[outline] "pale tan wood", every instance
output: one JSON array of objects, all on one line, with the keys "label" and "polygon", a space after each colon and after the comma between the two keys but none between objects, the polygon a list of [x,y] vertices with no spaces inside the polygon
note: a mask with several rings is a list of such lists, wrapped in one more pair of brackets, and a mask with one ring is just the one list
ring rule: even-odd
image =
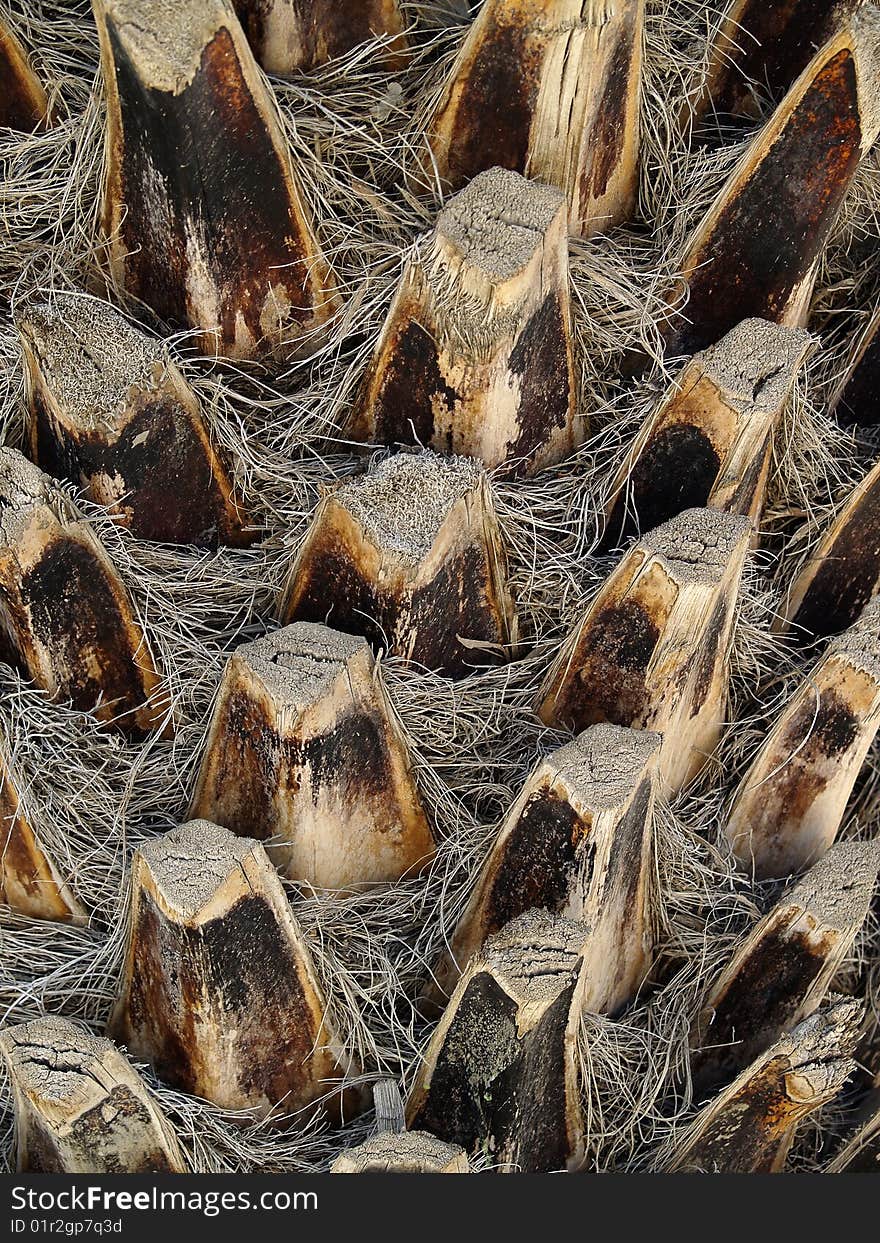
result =
[{"label": "pale tan wood", "polygon": [[880,598],[868,603],[856,624],[835,640],[805,679],[765,739],[735,795],[723,834],[742,867],[760,880],[800,871],[823,855],[836,838],[851,792],[880,725]]},{"label": "pale tan wood", "polygon": [[839,997],[783,1035],[739,1075],[731,1085],[699,1114],[681,1139],[668,1165],[666,1172],[781,1173],[794,1130],[801,1120],[836,1097],[857,1066],[853,1058],[863,1006],[859,1001]]},{"label": "pale tan wood", "polygon": [[488,937],[514,918],[533,908],[548,910],[588,924],[592,932],[585,950],[584,1007],[595,1013],[614,1013],[634,997],[646,974],[651,956],[653,844],[653,811],[661,737],[657,734],[599,723],[537,764],[501,825],[477,880],[471,897],[451,939],[451,950],[436,972],[437,984],[448,993],[464,967]]},{"label": "pale tan wood", "polygon": [[880,862],[880,841],[837,843],[797,882],[791,886],[745,938],[710,989],[691,1032],[693,1079],[698,1096],[727,1082],[770,1045],[780,1033],[810,1014],[820,1003],[864,921],[875,890]]},{"label": "pale tan wood", "polygon": [[569,283],[565,199],[561,192],[498,167],[477,175],[439,214],[434,231],[415,247],[394,298],[346,427],[354,440],[386,444],[417,444],[477,458],[490,469],[506,464],[517,473],[532,473],[569,455],[581,441],[586,427],[578,416]]},{"label": "pale tan wood", "polygon": [[278,877],[260,843],[196,819],[140,846],[132,859],[129,937],[120,992],[109,1026],[110,1034],[135,1055],[152,1063],[158,1076],[173,1086],[224,1107],[278,1120],[323,1098],[332,1117],[339,1114],[341,1081],[351,1066],[326,1018],[326,1004],[309,950]]},{"label": "pale tan wood", "polygon": [[388,41],[383,47],[382,58],[391,73],[403,67],[407,45],[403,18],[398,0],[232,0],[235,10],[257,59],[266,72],[281,75],[290,74],[322,64],[373,38],[384,36]]},{"label": "pale tan wood", "polygon": [[321,887],[344,888],[367,882],[392,881],[425,867],[436,852],[433,837],[413,778],[409,754],[367,641],[314,623],[297,623],[239,647],[226,664],[190,812],[192,817],[212,820],[241,835],[273,840],[268,854],[291,879]]},{"label": "pale tan wood", "polygon": [[0,13],[0,129],[7,128],[23,132],[33,131],[49,121],[49,106],[46,91],[33,69],[26,50]]},{"label": "pale tan wood", "polygon": [[584,947],[590,933],[586,925],[534,909],[515,919],[491,937],[468,965],[431,1039],[407,1105],[408,1126],[423,1129],[473,1154],[485,1154],[506,1171],[537,1172],[576,1168],[583,1160],[584,1140],[576,1051],[577,1032],[583,1007]]},{"label": "pale tan wood", "polygon": [[91,528],[37,467],[15,450],[0,447],[0,626],[28,675],[54,698],[68,701],[132,737],[143,737],[167,721],[169,709],[155,662],[125,586]]},{"label": "pale tan wood", "polygon": [[691,358],[643,426],[618,469],[606,499],[604,547],[621,546],[634,534],[653,528],[685,508],[704,506],[746,515],[757,525],[763,506],[775,429],[790,396],[798,371],[817,343],[802,329],[780,326],[763,319],[747,319],[726,333],[719,342]]},{"label": "pale tan wood", "polygon": [[508,659],[518,638],[516,613],[507,582],[506,554],[487,476],[475,463],[462,457],[444,459],[430,451],[396,454],[354,480],[325,495],[292,564],[279,606],[281,621],[315,621],[366,636],[372,645],[454,678],[465,676],[482,664]]},{"label": "pale tan wood", "polygon": [[99,34],[107,103],[107,130],[102,218],[110,276],[116,287],[148,305],[167,322],[194,329],[194,339],[203,351],[244,359],[311,348],[338,307],[333,279],[308,215],[271,89],[260,71],[229,0],[92,0]]},{"label": "pale tan wood", "polygon": [[748,518],[711,509],[689,509],[641,538],[610,575],[563,646],[539,694],[537,713],[546,724],[579,731],[600,720],[663,734],[659,771],[667,792],[678,791],[698,774],[716,745],[725,714],[729,673],[729,654],[739,586],[752,528]]},{"label": "pale tan wood", "polygon": [[33,918],[83,924],[87,922],[87,914],[47,851],[39,841],[23,809],[11,768],[4,755],[4,739],[0,735],[0,901],[18,913]]},{"label": "pale tan wood", "polygon": [[880,131],[880,10],[870,4],[846,20],[811,60],[761,131],[755,136],[707,213],[686,244],[679,265],[680,277],[666,294],[673,311],[664,329],[667,353],[691,353],[710,344],[744,318],[757,315],[784,324],[805,324],[822,250],[844,196],[862,160]]},{"label": "pale tan wood", "polygon": [[425,175],[457,190],[484,169],[497,164],[562,189],[569,203],[569,232],[590,236],[628,218],[634,206],[637,178],[644,0],[487,0],[480,10],[449,73],[442,98],[428,126],[429,157],[425,159]]},{"label": "pale tan wood", "polygon": [[146,335],[108,304],[85,296],[55,293],[51,302],[27,305],[17,318],[24,363],[30,422],[31,457],[54,477],[67,477],[86,488],[93,501],[105,505],[141,538],[177,543],[242,545],[251,541],[243,529],[248,519],[234,495],[232,480],[208,436],[197,397],[159,341]]},{"label": "pale tan wood", "polygon": [[135,1069],[111,1041],[95,1036],[69,1020],[48,1016],[0,1031],[0,1051],[7,1062],[14,1099],[18,1171],[31,1173],[106,1174],[186,1173],[187,1166],[172,1127]]}]

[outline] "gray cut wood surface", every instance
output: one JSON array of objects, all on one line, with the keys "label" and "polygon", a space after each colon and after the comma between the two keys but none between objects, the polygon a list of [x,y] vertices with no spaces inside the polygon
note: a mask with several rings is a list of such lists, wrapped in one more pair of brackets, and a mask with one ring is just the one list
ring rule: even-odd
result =
[{"label": "gray cut wood surface", "polygon": [[313,342],[337,308],[334,283],[305,206],[271,90],[258,67],[229,0],[92,0],[98,28],[107,105],[107,125],[102,219],[110,278],[117,288],[145,304],[170,325],[194,329],[193,340],[206,352],[243,359],[300,351],[305,337]]},{"label": "gray cut wood surface", "polygon": [[666,792],[678,791],[698,773],[716,746],[725,716],[729,675],[729,654],[739,588],[752,528],[748,518],[707,508],[687,510],[646,535],[631,547],[605,582],[562,647],[539,693],[537,711],[545,724],[577,731],[600,721],[662,733],[660,770]]},{"label": "gray cut wood surface", "polygon": [[509,659],[517,639],[517,617],[508,585],[506,554],[487,475],[477,464],[463,457],[444,458],[428,451],[397,454],[327,494],[318,505],[311,525],[295,557],[278,607],[282,621],[315,621],[367,637],[372,646],[457,679],[477,668]]},{"label": "gray cut wood surface", "polygon": [[501,1172],[544,1172],[578,1167],[583,1157],[583,1123],[576,1052],[577,1031],[583,1007],[583,950],[590,931],[584,924],[540,911],[529,911],[493,935],[469,963],[430,1041],[408,1102],[407,1126],[426,1131],[475,1155],[489,1157]]},{"label": "gray cut wood surface", "polygon": [[419,444],[480,459],[489,469],[503,466],[518,474],[531,473],[565,458],[580,444],[586,427],[578,414],[569,284],[567,216],[562,192],[495,167],[477,176],[442,209],[433,232],[419,243],[405,269],[350,416],[346,431],[354,440],[383,444]]},{"label": "gray cut wood surface", "polygon": [[227,1109],[242,1110],[279,1122],[322,1099],[331,1119],[340,1116],[340,1083],[349,1067],[326,1018],[326,1004],[307,945],[277,875],[261,844],[199,819],[145,843],[133,854],[129,935],[119,995],[108,1030],[135,1055],[150,1062],[161,1079],[177,1088]]},{"label": "gray cut wood surface", "polygon": [[71,701],[75,708],[89,712],[132,738],[143,738],[168,720],[168,704],[150,648],[124,584],[94,532],[40,469],[12,448],[0,448],[0,622],[12,655],[38,687],[56,699]]},{"label": "gray cut wood surface", "polygon": [[821,1002],[865,920],[876,887],[880,858],[880,841],[838,843],[798,881],[789,888],[744,939],[709,990],[691,1033],[692,1073],[697,1099],[727,1083],[785,1031],[813,1011]]},{"label": "gray cut wood surface", "polygon": [[407,42],[404,32],[404,21],[398,0],[231,0],[256,59],[270,74],[285,75],[312,68],[342,55],[368,40],[384,36],[381,56],[391,73],[404,65]]},{"label": "gray cut wood surface", "polygon": [[146,1174],[187,1172],[185,1160],[171,1125],[136,1070],[111,1041],[97,1037],[67,1019],[48,1016],[0,1031],[0,1051],[7,1062],[14,1098],[17,1168],[20,1172],[51,1174]]},{"label": "gray cut wood surface", "polygon": [[668,354],[690,353],[706,347],[743,319],[755,315],[785,324],[804,325],[824,245],[861,161],[880,133],[880,9],[870,4],[847,19],[814,56],[749,147],[683,249],[679,279],[666,294],[672,313],[664,330]]},{"label": "gray cut wood surface", "polygon": [[822,856],[836,838],[854,786],[880,726],[880,598],[869,601],[856,623],[831,643],[823,656],[807,675],[768,734],[736,792],[723,834],[743,868],[761,880],[799,872]]},{"label": "gray cut wood surface", "polygon": [[216,701],[206,747],[190,810],[193,817],[211,820],[243,836],[272,840],[268,854],[291,879],[326,888],[345,888],[365,882],[393,881],[426,867],[435,852],[434,840],[412,773],[409,753],[366,639],[302,621],[239,647],[228,660]]},{"label": "gray cut wood surface", "polygon": [[85,487],[92,501],[107,506],[140,539],[213,547],[219,544],[244,545],[252,538],[243,531],[248,519],[235,495],[229,472],[213,446],[196,397],[161,342],[144,334],[108,304],[85,296],[53,293],[51,302],[29,304],[19,313],[17,322],[23,353],[29,412],[31,457],[48,473]]},{"label": "gray cut wood surface", "polygon": [[781,1173],[794,1131],[800,1121],[836,1097],[856,1068],[853,1056],[864,1007],[860,1001],[849,998],[836,998],[820,1011],[808,1017],[779,1039],[744,1069],[737,1079],[699,1114],[678,1145],[666,1172],[745,1173]]},{"label": "gray cut wood surface", "polygon": [[660,735],[600,723],[537,763],[500,827],[451,940],[451,949],[436,972],[437,983],[448,993],[464,967],[488,937],[516,917],[535,907],[588,923],[592,931],[585,952],[585,1007],[596,1013],[614,1013],[633,998],[646,974],[651,956],[653,849],[653,814]]},{"label": "gray cut wood surface", "polygon": [[471,1172],[466,1152],[457,1145],[446,1143],[422,1131],[410,1131],[399,1133],[381,1133],[342,1153],[336,1158],[330,1169],[330,1174],[461,1174]]},{"label": "gray cut wood surface", "polygon": [[804,331],[753,318],[736,325],[715,344],[691,358],[639,432],[615,476],[606,501],[603,548],[624,547],[636,534],[652,529],[686,509],[704,506],[746,515],[757,525],[763,508],[775,432],[798,373],[817,342]]},{"label": "gray cut wood surface", "polygon": [[442,97],[427,129],[426,179],[457,190],[487,167],[498,165],[563,189],[569,202],[569,232],[589,236],[627,219],[634,205],[637,184],[644,0],[487,0],[477,15],[450,70]]}]

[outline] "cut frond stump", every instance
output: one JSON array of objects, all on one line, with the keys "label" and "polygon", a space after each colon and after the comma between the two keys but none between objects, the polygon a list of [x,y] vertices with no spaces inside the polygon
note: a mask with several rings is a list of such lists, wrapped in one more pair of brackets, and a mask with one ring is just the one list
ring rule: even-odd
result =
[{"label": "cut frond stump", "polygon": [[435,851],[434,842],[411,772],[408,748],[399,731],[367,641],[314,623],[297,623],[239,647],[226,664],[191,811],[192,816],[214,821],[243,836],[274,840],[268,855],[294,880],[320,887],[345,888],[365,882],[393,881],[428,864]]},{"label": "cut frond stump", "polygon": [[862,1002],[839,997],[783,1035],[739,1075],[737,1079],[699,1115],[683,1137],[668,1168],[670,1172],[745,1173],[781,1173],[795,1126],[807,1116],[836,1097],[857,1066],[853,1058],[863,1007]]},{"label": "cut frond stump", "polygon": [[488,469],[507,464],[517,473],[532,473],[571,454],[584,433],[577,415],[568,268],[568,244],[564,198],[559,191],[495,167],[478,176],[441,211],[434,232],[418,247],[401,280],[346,430],[354,440],[385,444],[418,444],[479,459]]},{"label": "cut frond stump", "polygon": [[758,879],[782,877],[801,870],[825,854],[837,835],[851,792],[880,725],[880,598],[869,602],[856,624],[831,643],[830,648],[807,677],[766,738],[736,794],[724,834],[741,866]]},{"label": "cut frond stump", "polygon": [[830,408],[841,424],[872,427],[880,423],[880,306],[864,330],[857,337],[852,346],[844,374],[830,401]]},{"label": "cut frond stump", "polygon": [[564,645],[539,696],[538,714],[546,724],[578,731],[600,721],[661,733],[660,772],[668,793],[678,791],[699,772],[716,745],[725,716],[729,670],[729,652],[739,587],[752,527],[748,518],[711,509],[689,509],[650,533],[633,546],[607,580]]},{"label": "cut frond stump", "polygon": [[87,923],[87,915],[47,852],[39,842],[23,810],[9,764],[0,750],[0,902],[19,914],[33,918],[81,924]]},{"label": "cut frond stump", "polygon": [[133,738],[142,738],[162,724],[169,712],[155,666],[125,587],[93,531],[54,488],[46,475],[14,449],[0,450],[0,624],[20,664],[37,685],[58,700],[70,700],[75,708],[89,712]]},{"label": "cut frond stump", "polygon": [[457,191],[481,171],[496,165],[563,189],[569,204],[569,232],[586,236],[609,229],[630,216],[636,194],[644,0],[487,0],[467,35],[427,131],[430,156],[424,161],[426,178]]},{"label": "cut frond stump", "polygon": [[749,516],[757,525],[763,505],[775,428],[789,398],[798,371],[816,343],[805,331],[751,318],[733,328],[717,344],[692,358],[639,433],[612,485],[606,505],[607,519],[602,547],[621,547],[640,531],[648,531],[688,508],[704,506]]},{"label": "cut frond stump", "polygon": [[103,217],[110,276],[117,287],[151,308],[169,324],[195,329],[195,342],[206,352],[243,359],[298,350],[311,344],[337,307],[333,283],[304,206],[273,97],[228,0],[92,0],[100,38],[108,110]]},{"label": "cut frond stump", "polygon": [[529,911],[495,934],[472,960],[456,988],[427,1049],[407,1109],[408,1126],[424,1129],[471,1154],[490,1156],[495,1164],[526,1173],[577,1168],[583,1157],[583,1128],[575,1040],[583,1004],[583,953],[590,931],[584,924],[539,911]]},{"label": "cut frond stump", "polygon": [[382,1080],[373,1085],[377,1134],[365,1142],[341,1153],[331,1166],[330,1173],[337,1174],[385,1173],[438,1174],[468,1173],[470,1169],[467,1154],[459,1147],[444,1142],[425,1132],[406,1132],[404,1128],[403,1105],[396,1081]]},{"label": "cut frond stump", "polygon": [[805,324],[823,246],[863,155],[870,149],[880,131],[880,10],[870,5],[849,19],[822,47],[786,95],[765,127],[758,133],[688,243],[680,265],[681,277],[666,298],[674,310],[665,328],[667,354],[691,353],[706,347],[745,318],[756,316],[793,326]]},{"label": "cut frond stump", "polygon": [[817,1008],[867,916],[880,868],[880,841],[868,843],[850,842],[835,844],[758,922],[711,987],[691,1034],[693,1081],[698,1098],[728,1082],[776,1040],[780,1034]]},{"label": "cut frond stump", "polygon": [[880,542],[876,534],[880,520],[880,462],[878,462],[852,492],[805,563],[786,594],[776,630],[789,631],[798,642],[837,634],[853,625],[866,605],[880,591]]},{"label": "cut frond stump", "polygon": [[270,74],[285,75],[312,68],[344,54],[360,44],[379,36],[388,36],[388,46],[380,54],[391,72],[401,67],[407,44],[398,0],[231,0],[258,63]]},{"label": "cut frond stump", "polygon": [[252,1110],[258,1116],[280,1119],[325,1097],[333,1117],[339,1110],[339,1082],[344,1073],[337,1044],[324,1019],[326,1007],[310,954],[275,871],[260,844],[205,821],[191,821],[139,847],[132,861],[132,903],[128,945],[119,998],[110,1023],[110,1034],[134,1054],[150,1062],[160,1078],[176,1088],[232,1110]]},{"label": "cut frond stump", "polygon": [[45,1017],[0,1031],[0,1048],[9,1070],[14,1097],[18,1171],[34,1173],[99,1174],[186,1173],[186,1166],[173,1130],[133,1066],[110,1041],[95,1036],[65,1018]]},{"label": "cut frond stump", "polygon": [[535,907],[587,923],[592,931],[585,950],[585,1007],[593,1013],[613,1014],[634,997],[648,969],[651,947],[652,819],[660,736],[599,723],[539,762],[503,822],[476,883],[474,892],[453,936],[451,954],[441,967],[440,980],[448,993],[461,970],[489,936],[516,917]]},{"label": "cut frond stump", "polygon": [[51,303],[28,306],[18,317],[27,384],[32,458],[47,472],[85,486],[91,499],[110,508],[139,538],[212,547],[218,543],[240,545],[250,541],[243,531],[244,515],[234,499],[231,478],[210,442],[195,395],[158,341],[145,335],[109,305],[92,298],[55,294]]},{"label": "cut frond stump", "polygon": [[486,475],[474,462],[464,458],[444,459],[427,450],[418,454],[402,453],[386,459],[368,473],[330,492],[320,503],[291,570],[280,604],[281,621],[312,620],[367,637],[372,645],[453,678],[466,676],[479,666],[508,659],[518,634],[515,610],[507,584],[507,566],[502,537]]},{"label": "cut frond stump", "polygon": [[0,15],[0,129],[10,129],[28,134],[47,122],[49,113],[48,99],[45,89],[34,72],[25,49]]}]

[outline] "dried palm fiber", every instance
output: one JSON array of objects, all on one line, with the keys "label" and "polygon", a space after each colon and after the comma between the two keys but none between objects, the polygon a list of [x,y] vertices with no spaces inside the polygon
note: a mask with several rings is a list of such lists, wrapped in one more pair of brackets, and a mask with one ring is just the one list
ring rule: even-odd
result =
[{"label": "dried palm fiber", "polygon": [[[272,82],[308,204],[342,295],[341,319],[319,352],[281,373],[203,360],[180,333],[168,348],[200,399],[207,425],[258,528],[255,546],[209,553],[140,541],[81,501],[133,596],[170,683],[179,725],[175,739],[135,745],[109,737],[89,718],[48,701],[6,666],[0,668],[0,714],[33,829],[91,916],[87,927],[43,923],[4,911],[0,919],[0,1015],[5,1026],[55,1012],[101,1032],[112,1006],[121,967],[128,864],[133,849],[184,819],[222,666],[234,647],[273,629],[272,610],[288,561],[302,539],[321,485],[363,469],[338,432],[373,349],[411,246],[432,228],[437,204],[408,190],[405,174],[418,166],[426,116],[468,22],[443,3],[403,3],[411,53],[393,75],[369,43],[307,74]],[[368,1079],[391,1073],[408,1087],[432,1027],[414,1004],[458,921],[499,822],[537,760],[567,740],[539,725],[529,711],[548,663],[614,562],[591,555],[607,489],[645,417],[656,407],[684,360],[660,360],[661,295],[674,276],[676,257],[737,160],[757,122],[707,120],[690,140],[677,124],[685,92],[697,90],[721,7],[690,0],[647,0],[641,168],[634,223],[570,248],[576,359],[590,438],[573,457],[528,481],[495,483],[521,625],[523,649],[513,663],[452,683],[384,659],[384,678],[413,755],[419,791],[439,830],[438,856],[425,876],[350,896],[288,887],[295,914],[309,939],[335,1028]],[[660,956],[650,983],[619,1019],[585,1016],[578,1040],[588,1170],[648,1170],[694,1116],[687,1062],[687,1033],[706,987],[776,890],[737,876],[718,843],[726,803],[765,730],[817,656],[769,633],[780,595],[833,512],[878,456],[867,429],[841,430],[825,409],[851,347],[876,305],[880,273],[869,260],[880,230],[880,158],[874,150],[856,175],[823,253],[808,325],[820,345],[799,378],[776,437],[758,553],[748,570],[735,641],[730,726],[696,787],[658,815],[654,941]],[[94,292],[104,119],[95,32],[87,0],[2,0],[49,94],[56,124],[32,135],[0,133],[0,415],[6,444],[26,444],[23,378],[11,311],[25,297],[51,299],[53,290]],[[231,1116],[164,1086],[138,1065],[195,1170],[320,1170],[372,1131],[369,1113],[331,1134],[316,1122],[284,1131]],[[832,987],[869,996],[864,1047],[876,1049],[880,990],[877,924],[869,921]],[[847,1131],[844,1107],[833,1104],[800,1128],[789,1166],[816,1169]],[[870,838],[880,825],[880,773],[872,751],[852,796],[840,838]],[[648,353],[654,368],[635,383],[618,378],[630,352]],[[10,1095],[4,1086],[2,1138],[11,1139]],[[164,328],[130,305],[151,332]]]}]

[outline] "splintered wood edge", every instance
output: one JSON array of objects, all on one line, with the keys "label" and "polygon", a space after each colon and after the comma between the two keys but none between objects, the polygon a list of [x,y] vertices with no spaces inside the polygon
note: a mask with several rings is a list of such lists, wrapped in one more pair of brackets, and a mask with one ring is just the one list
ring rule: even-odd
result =
[{"label": "splintered wood edge", "polygon": [[[737,1098],[748,1100],[749,1089],[768,1071],[774,1071],[777,1095],[765,1101],[763,1090],[754,1104],[764,1108],[763,1119],[779,1134],[767,1135],[763,1153],[768,1156],[774,1144],[783,1144],[783,1154],[787,1151],[786,1136],[803,1117],[835,1097],[856,1068],[853,1054],[864,1009],[863,1001],[847,998],[834,998],[825,1008],[801,1021],[791,1032],[784,1034],[749,1066],[713,1101],[700,1113],[678,1142],[665,1170],[669,1172],[681,1171],[713,1128],[717,1128],[719,1141],[730,1144],[731,1159],[736,1156],[737,1125],[751,1120],[750,1111],[744,1111]],[[777,1169],[778,1152],[772,1168]],[[729,1110],[730,1123],[724,1123]]]},{"label": "splintered wood edge", "polygon": [[[85,1114],[91,1113],[118,1087],[126,1087],[148,1114],[149,1122],[141,1125],[143,1137],[164,1152],[172,1172],[186,1172],[187,1166],[172,1128],[134,1067],[111,1041],[91,1034],[68,1020],[49,1016],[0,1031],[0,1050],[7,1061],[16,1097],[29,1103],[31,1109],[51,1132],[63,1142],[65,1134]],[[18,1111],[20,1157],[27,1144],[28,1123]],[[112,1133],[114,1113],[112,1109],[106,1126]]]}]

